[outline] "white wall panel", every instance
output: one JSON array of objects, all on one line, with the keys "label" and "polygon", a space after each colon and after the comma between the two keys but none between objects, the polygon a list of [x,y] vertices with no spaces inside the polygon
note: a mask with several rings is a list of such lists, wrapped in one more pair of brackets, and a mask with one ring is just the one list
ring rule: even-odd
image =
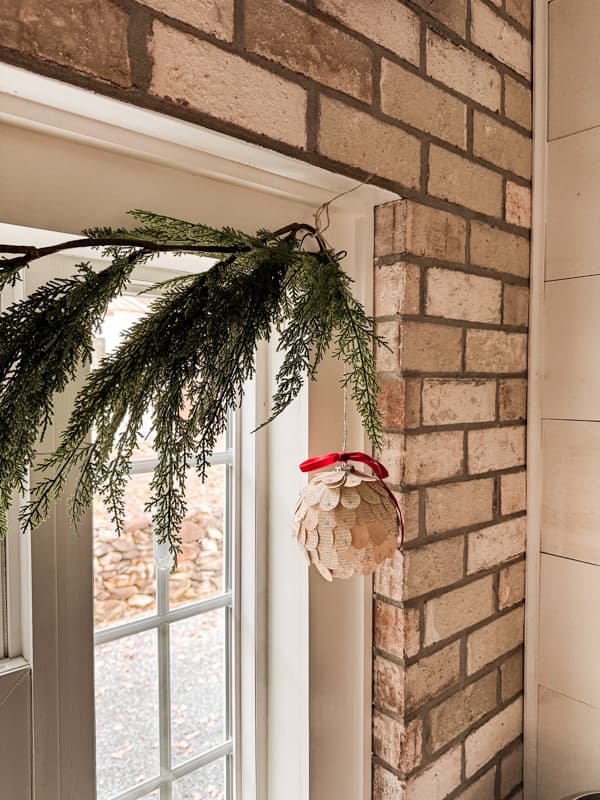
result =
[{"label": "white wall panel", "polygon": [[544,332],[544,385],[543,418],[562,419],[600,420],[600,276],[548,283],[545,289]]},{"label": "white wall panel", "polygon": [[577,701],[541,687],[539,695],[539,775],[538,800],[561,800],[576,793],[600,789],[600,711]]},{"label": "white wall panel", "polygon": [[[541,685],[600,709],[600,614],[596,613],[600,606],[600,567],[563,558],[542,554],[541,560],[540,603],[540,667],[539,680]],[[572,749],[566,738],[564,744],[567,753]],[[595,736],[600,742],[600,726]]]},{"label": "white wall panel", "polygon": [[544,420],[543,425],[543,519],[541,539],[542,551],[600,565],[600,423],[557,420]]},{"label": "white wall panel", "polygon": [[549,99],[548,132],[550,140],[592,127],[600,124],[600,94],[598,90],[598,75],[600,71],[600,49],[598,45],[600,34],[600,4],[595,0],[554,0],[549,7],[549,45],[552,56],[549,62]]},{"label": "white wall panel", "polygon": [[546,245],[546,278],[550,280],[578,275],[600,274],[600,127],[585,132],[552,142],[548,146],[547,240]]}]

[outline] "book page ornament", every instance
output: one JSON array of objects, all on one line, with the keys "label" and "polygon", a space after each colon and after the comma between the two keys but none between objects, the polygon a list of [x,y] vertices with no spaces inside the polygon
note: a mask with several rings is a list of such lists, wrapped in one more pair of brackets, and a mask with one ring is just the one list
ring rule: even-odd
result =
[{"label": "book page ornament", "polygon": [[[301,491],[294,515],[294,535],[309,564],[313,564],[327,581],[373,573],[384,560],[391,557],[404,541],[404,529],[400,509],[392,491],[382,482],[389,474],[384,466],[366,454],[359,452],[340,452],[311,458],[301,463],[299,468],[304,472],[310,472],[325,466],[336,465],[333,470],[318,472]],[[373,475],[360,471],[347,462],[360,462],[373,470]]]}]

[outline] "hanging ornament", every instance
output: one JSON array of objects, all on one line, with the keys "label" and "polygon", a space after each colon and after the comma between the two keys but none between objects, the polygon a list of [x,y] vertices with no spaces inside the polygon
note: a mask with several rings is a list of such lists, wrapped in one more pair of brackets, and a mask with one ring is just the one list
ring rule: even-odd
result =
[{"label": "hanging ornament", "polygon": [[[301,471],[308,472],[330,465],[337,464],[334,470],[317,473],[301,491],[294,515],[294,534],[309,563],[314,565],[326,580],[370,574],[403,543],[404,531],[400,509],[392,492],[382,481],[389,474],[384,466],[366,454],[359,452],[339,452],[308,459],[300,464]],[[349,461],[363,463],[372,469],[373,475],[367,474],[350,465]]]}]

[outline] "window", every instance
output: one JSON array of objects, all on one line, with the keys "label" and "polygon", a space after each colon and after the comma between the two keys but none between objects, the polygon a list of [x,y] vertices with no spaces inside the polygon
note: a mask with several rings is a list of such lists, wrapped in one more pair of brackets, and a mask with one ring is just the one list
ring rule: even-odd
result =
[{"label": "window", "polygon": [[[93,507],[96,772],[97,800],[131,800],[154,797],[164,800],[228,800],[232,797],[234,740],[233,736],[235,665],[234,569],[235,527],[232,501],[235,477],[234,451],[235,425],[233,420],[214,455],[205,484],[191,468],[187,488],[188,512],[181,529],[182,549],[176,572],[171,572],[171,555],[156,544],[146,504],[150,496],[149,485],[155,463],[152,442],[143,434],[133,458],[132,473],[125,498],[125,526],[118,540],[102,500],[96,499]],[[112,301],[95,349],[100,356],[113,350],[126,329],[144,314],[152,302],[148,295],[130,294]]]}]

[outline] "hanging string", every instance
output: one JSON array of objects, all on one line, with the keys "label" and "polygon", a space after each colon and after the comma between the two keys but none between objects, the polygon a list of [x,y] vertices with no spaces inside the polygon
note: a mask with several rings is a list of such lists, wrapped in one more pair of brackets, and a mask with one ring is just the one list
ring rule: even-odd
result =
[{"label": "hanging string", "polygon": [[[329,199],[319,206],[314,215],[316,234],[319,238],[330,226],[331,222],[329,209],[332,204],[339,199],[357,190],[371,181],[374,175],[370,174],[366,179]],[[322,224],[322,216],[325,215],[325,225]]]}]

